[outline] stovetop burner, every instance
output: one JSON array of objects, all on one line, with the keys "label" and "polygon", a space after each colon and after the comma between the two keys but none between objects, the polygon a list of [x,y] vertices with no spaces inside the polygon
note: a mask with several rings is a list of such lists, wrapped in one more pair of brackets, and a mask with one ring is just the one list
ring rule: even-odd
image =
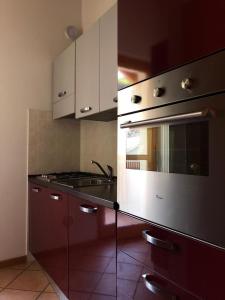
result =
[{"label": "stovetop burner", "polygon": [[56,173],[46,174],[39,175],[35,178],[45,181],[50,182],[54,180],[63,179],[78,178],[90,176],[90,174],[89,173],[79,172],[64,172],[60,173]]}]

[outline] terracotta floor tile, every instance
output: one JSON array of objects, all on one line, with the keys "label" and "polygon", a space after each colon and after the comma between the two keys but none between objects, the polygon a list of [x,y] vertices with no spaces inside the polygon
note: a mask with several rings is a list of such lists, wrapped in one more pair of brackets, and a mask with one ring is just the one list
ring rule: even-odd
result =
[{"label": "terracotta floor tile", "polygon": [[42,270],[41,266],[39,265],[37,261],[35,261],[29,266],[28,270],[31,270],[38,271]]},{"label": "terracotta floor tile", "polygon": [[49,293],[55,293],[55,291],[50,283],[45,290],[44,291],[44,292]]},{"label": "terracotta floor tile", "polygon": [[39,294],[38,292],[23,291],[15,290],[6,289],[1,292],[0,293],[0,300],[32,300],[36,299]]},{"label": "terracotta floor tile", "polygon": [[12,269],[24,270],[25,269],[30,265],[33,263],[31,261],[27,261],[27,262],[22,263],[11,266],[9,267]]},{"label": "terracotta floor tile", "polygon": [[26,270],[11,283],[8,287],[11,289],[16,289],[28,291],[43,291],[46,287],[48,283],[48,281],[46,277],[42,271],[30,271]]},{"label": "terracotta floor tile", "polygon": [[59,298],[57,294],[55,293],[43,293],[39,296],[41,297],[38,297],[38,300],[59,300]]},{"label": "terracotta floor tile", "polygon": [[6,269],[4,268],[5,269],[0,269],[0,287],[4,288],[5,287],[21,273],[21,270]]}]

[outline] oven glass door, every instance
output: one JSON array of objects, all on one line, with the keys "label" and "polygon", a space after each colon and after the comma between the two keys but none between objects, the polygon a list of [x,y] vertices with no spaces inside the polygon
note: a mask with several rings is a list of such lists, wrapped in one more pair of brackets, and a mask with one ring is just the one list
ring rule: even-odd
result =
[{"label": "oven glass door", "polygon": [[186,174],[204,176],[208,176],[209,168],[208,147],[209,135],[208,120],[189,120],[185,122],[159,124],[155,126],[147,125],[128,128],[126,135],[126,169],[132,169],[182,174]]},{"label": "oven glass door", "polygon": [[225,227],[220,225],[224,223],[225,199],[225,95],[221,94],[190,101],[178,103],[118,117],[118,148],[117,193],[120,210],[161,225],[225,248]]}]

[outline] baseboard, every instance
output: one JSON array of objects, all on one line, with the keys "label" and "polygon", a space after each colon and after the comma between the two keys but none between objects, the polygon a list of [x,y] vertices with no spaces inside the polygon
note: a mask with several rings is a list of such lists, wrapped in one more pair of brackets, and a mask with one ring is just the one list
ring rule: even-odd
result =
[{"label": "baseboard", "polygon": [[15,258],[14,258],[2,261],[0,261],[0,268],[4,268],[12,266],[17,264],[21,264],[26,262],[27,260],[27,256],[23,256]]}]

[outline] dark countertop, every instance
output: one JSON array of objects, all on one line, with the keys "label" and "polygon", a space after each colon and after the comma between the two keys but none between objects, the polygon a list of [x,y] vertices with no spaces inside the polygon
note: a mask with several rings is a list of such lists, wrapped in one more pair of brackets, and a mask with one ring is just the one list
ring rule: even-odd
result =
[{"label": "dark countertop", "polygon": [[36,178],[36,176],[29,176],[29,182],[42,186],[60,191],[82,199],[90,201],[94,203],[108,207],[114,209],[118,209],[119,206],[117,202],[117,187],[116,180],[114,184],[107,185],[89,186],[88,186],[76,188],[71,188],[64,186],[51,182],[49,182]]}]

